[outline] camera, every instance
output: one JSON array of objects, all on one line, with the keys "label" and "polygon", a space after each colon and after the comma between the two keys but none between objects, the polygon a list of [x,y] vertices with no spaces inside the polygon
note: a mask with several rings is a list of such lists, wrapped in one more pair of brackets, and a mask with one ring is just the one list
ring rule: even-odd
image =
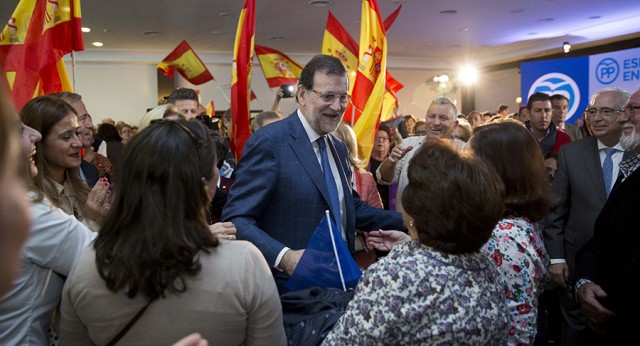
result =
[{"label": "camera", "polygon": [[201,122],[208,128],[214,130],[218,130],[218,121],[214,122],[212,118],[206,114],[202,113],[198,115],[194,118]]},{"label": "camera", "polygon": [[283,92],[283,98],[292,98],[295,91],[295,86],[292,84],[284,84],[280,86],[280,87]]}]

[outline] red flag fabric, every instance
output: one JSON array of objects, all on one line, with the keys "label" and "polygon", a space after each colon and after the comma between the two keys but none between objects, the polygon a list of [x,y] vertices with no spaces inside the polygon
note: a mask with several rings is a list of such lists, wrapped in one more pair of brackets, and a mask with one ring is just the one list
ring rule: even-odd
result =
[{"label": "red flag fabric", "polygon": [[11,87],[11,96],[17,109],[20,110],[25,103],[38,94],[72,90],[62,61],[62,57],[72,51],[84,51],[84,45],[81,29],[81,13],[79,0],[59,0],[55,1],[39,0],[21,0],[0,35],[0,65],[4,72],[0,78]]},{"label": "red flag fabric", "polygon": [[234,48],[234,57],[232,67],[231,100],[232,126],[233,131],[230,135],[230,147],[236,162],[240,160],[245,143],[250,135],[250,131],[249,127],[250,121],[250,87],[254,48],[255,22],[255,0],[246,0],[240,15],[237,30]]},{"label": "red flag fabric", "polygon": [[397,9],[392,13],[384,20],[384,24],[385,32],[388,31],[392,24],[394,23],[398,16],[402,6],[402,5],[403,4],[399,5]]},{"label": "red flag fabric", "polygon": [[255,52],[268,84],[272,88],[285,84],[296,84],[303,67],[285,54],[274,49],[258,45],[255,45]]},{"label": "red flag fabric", "polygon": [[157,64],[157,68],[165,75],[170,78],[173,78],[173,73],[176,69],[186,80],[195,85],[199,85],[214,79],[212,75],[201,60],[187,42],[183,40],[176,48],[159,63]]}]

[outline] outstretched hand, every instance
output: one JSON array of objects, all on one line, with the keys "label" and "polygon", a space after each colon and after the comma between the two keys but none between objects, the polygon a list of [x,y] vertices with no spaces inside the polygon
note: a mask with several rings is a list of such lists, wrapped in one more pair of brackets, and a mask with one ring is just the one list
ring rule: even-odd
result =
[{"label": "outstretched hand", "polygon": [[394,246],[398,244],[403,243],[411,239],[410,236],[400,231],[394,230],[378,230],[365,233],[366,243],[369,246],[381,251],[390,251]]}]

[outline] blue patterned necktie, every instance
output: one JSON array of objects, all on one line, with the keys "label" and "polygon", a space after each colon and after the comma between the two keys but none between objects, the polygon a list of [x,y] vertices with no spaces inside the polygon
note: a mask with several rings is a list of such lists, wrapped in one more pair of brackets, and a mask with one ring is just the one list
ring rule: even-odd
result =
[{"label": "blue patterned necktie", "polygon": [[613,148],[603,148],[602,150],[605,152],[606,156],[604,160],[602,168],[605,187],[606,196],[608,197],[612,186],[613,172],[613,166],[612,155],[618,150]]},{"label": "blue patterned necktie", "polygon": [[337,187],[331,168],[327,152],[326,144],[324,136],[317,138],[319,149],[321,156],[322,168],[324,175],[325,180],[329,193],[330,200],[333,207],[332,210],[336,210],[336,215],[334,215],[334,220],[337,225],[341,225],[340,205]]}]

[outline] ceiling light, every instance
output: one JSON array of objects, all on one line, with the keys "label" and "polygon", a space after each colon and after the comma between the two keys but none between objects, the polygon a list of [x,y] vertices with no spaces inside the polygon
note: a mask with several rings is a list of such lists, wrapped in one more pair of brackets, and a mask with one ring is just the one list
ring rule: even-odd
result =
[{"label": "ceiling light", "polygon": [[565,41],[562,46],[562,48],[565,54],[569,53],[571,48],[571,46],[569,42],[567,41]]},{"label": "ceiling light", "polygon": [[317,7],[327,7],[331,5],[333,3],[329,0],[312,0],[308,2],[309,5]]},{"label": "ceiling light", "polygon": [[554,21],[554,18],[543,18],[538,20],[540,22],[550,22]]},{"label": "ceiling light", "polygon": [[102,47],[104,44],[101,42],[95,41],[97,42],[93,42],[92,45],[96,47]]},{"label": "ceiling light", "polygon": [[462,68],[461,68],[459,72],[458,79],[459,80],[463,83],[468,85],[473,84],[477,81],[478,76],[478,72],[477,69],[471,66],[466,66]]},{"label": "ceiling light", "polygon": [[591,16],[587,18],[589,19],[599,19],[602,17],[598,15],[594,15],[596,16]]},{"label": "ceiling light", "polygon": [[87,33],[91,31],[91,28],[87,27],[82,27],[81,30],[83,33]]},{"label": "ceiling light", "polygon": [[158,31],[143,31],[142,33],[143,35],[152,36],[157,36],[162,34]]},{"label": "ceiling light", "polygon": [[433,82],[436,83],[445,83],[449,81],[449,78],[448,74],[444,73],[443,74],[437,75],[433,77]]},{"label": "ceiling light", "polygon": [[270,36],[269,39],[272,40],[277,41],[284,40],[284,37],[280,36]]},{"label": "ceiling light", "polygon": [[510,12],[513,13],[520,13],[524,11],[524,9],[520,8],[514,8],[516,9],[511,9]]},{"label": "ceiling light", "polygon": [[457,14],[457,11],[455,10],[444,10],[439,12],[441,14],[451,15],[456,14]]},{"label": "ceiling light", "polygon": [[231,13],[222,12],[218,14],[220,17],[231,17],[232,15]]},{"label": "ceiling light", "polygon": [[223,33],[220,31],[211,31],[211,35],[219,35]]}]

